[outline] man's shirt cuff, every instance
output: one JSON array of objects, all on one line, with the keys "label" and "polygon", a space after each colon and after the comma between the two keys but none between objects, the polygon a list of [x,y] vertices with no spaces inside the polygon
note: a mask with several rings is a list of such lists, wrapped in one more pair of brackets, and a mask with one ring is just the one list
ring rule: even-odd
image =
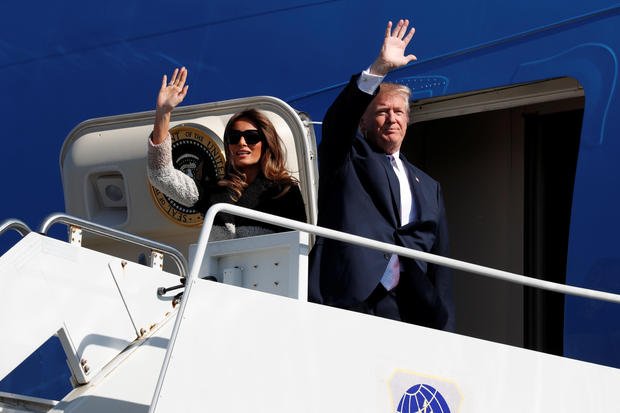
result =
[{"label": "man's shirt cuff", "polygon": [[377,89],[383,80],[384,76],[375,75],[370,73],[368,68],[362,72],[357,81],[358,88],[362,91],[368,94],[373,94]]}]

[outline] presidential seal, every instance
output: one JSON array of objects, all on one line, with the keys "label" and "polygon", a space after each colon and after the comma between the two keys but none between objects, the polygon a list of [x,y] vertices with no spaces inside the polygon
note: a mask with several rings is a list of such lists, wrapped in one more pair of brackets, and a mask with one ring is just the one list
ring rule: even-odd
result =
[{"label": "presidential seal", "polygon": [[[223,176],[225,160],[222,143],[213,132],[198,124],[182,124],[170,129],[172,141],[172,158],[173,166],[195,180],[199,181],[203,179],[210,180],[217,180]],[[170,219],[180,225],[189,226],[201,225],[203,221],[203,215],[193,207],[187,207],[170,198],[149,183],[151,193],[160,211]]]}]

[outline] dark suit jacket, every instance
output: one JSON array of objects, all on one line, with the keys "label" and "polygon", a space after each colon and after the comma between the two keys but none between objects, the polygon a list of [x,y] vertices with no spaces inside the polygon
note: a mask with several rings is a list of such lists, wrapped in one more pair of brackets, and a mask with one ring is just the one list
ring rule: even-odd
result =
[{"label": "dark suit jacket", "polygon": [[[401,154],[401,159],[407,168],[415,205],[416,217],[410,224],[400,227],[399,222],[400,197],[398,180],[385,154],[371,145],[357,133],[359,121],[373,97],[359,90],[357,83],[358,76],[354,76],[329,109],[323,123],[322,140],[319,146],[319,225],[389,243],[441,255],[448,254],[448,234],[443,200],[439,184],[423,172],[411,164]],[[390,254],[318,237],[310,257],[309,297],[311,301],[344,308],[352,307],[366,299],[378,284],[386,268]],[[454,330],[454,313],[451,292],[451,274],[448,268],[400,257],[402,272],[398,290],[400,295],[406,295],[406,300],[399,299],[399,308],[403,321],[441,329]]]}]

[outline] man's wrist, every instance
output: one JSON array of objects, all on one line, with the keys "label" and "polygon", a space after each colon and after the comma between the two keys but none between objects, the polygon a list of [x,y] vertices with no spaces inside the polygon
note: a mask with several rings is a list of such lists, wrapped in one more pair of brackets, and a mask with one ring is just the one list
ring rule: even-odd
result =
[{"label": "man's wrist", "polygon": [[371,74],[384,77],[389,73],[390,69],[387,65],[386,65],[379,63],[381,62],[375,61],[368,69],[370,73]]}]

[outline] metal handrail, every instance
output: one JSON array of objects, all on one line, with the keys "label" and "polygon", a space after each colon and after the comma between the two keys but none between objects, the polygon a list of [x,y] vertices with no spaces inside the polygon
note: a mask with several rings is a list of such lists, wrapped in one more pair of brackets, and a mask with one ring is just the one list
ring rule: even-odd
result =
[{"label": "metal handrail", "polygon": [[91,233],[119,241],[126,242],[151,249],[169,255],[178,267],[180,277],[187,277],[188,262],[181,252],[172,247],[128,233],[65,214],[59,213],[55,213],[48,216],[41,225],[39,233],[46,235],[50,227],[57,223],[61,223],[76,226]]},{"label": "metal handrail", "polygon": [[0,235],[4,234],[7,230],[13,230],[19,233],[23,237],[27,236],[32,231],[26,224],[20,220],[16,219],[7,219],[0,224]]},{"label": "metal handrail", "polygon": [[612,302],[620,304],[620,295],[606,292],[556,283],[466,262],[370,239],[326,228],[276,216],[229,204],[215,204],[207,212],[197,248],[197,254],[190,271],[189,282],[196,279],[203,259],[209,235],[216,213],[223,212],[259,221],[309,233],[336,240],[370,248],[397,255],[440,265],[459,270],[523,285],[560,293]]}]

